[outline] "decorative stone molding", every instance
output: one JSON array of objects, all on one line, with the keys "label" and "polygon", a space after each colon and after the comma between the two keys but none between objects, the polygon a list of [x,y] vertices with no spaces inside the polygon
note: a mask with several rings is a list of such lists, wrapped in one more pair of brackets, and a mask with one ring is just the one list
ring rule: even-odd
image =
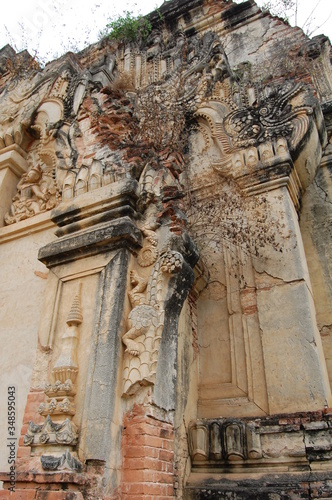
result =
[{"label": "decorative stone molding", "polygon": [[320,412],[306,412],[306,413],[278,415],[269,417],[253,419],[211,419],[197,420],[189,425],[188,434],[189,451],[194,471],[205,468],[227,468],[231,473],[233,468],[238,472],[248,471],[252,468],[260,472],[271,465],[277,470],[283,471],[286,463],[292,463],[294,467],[298,465],[302,468],[309,464],[328,461],[332,458],[332,437],[331,414]]},{"label": "decorative stone molding", "polygon": [[8,168],[18,177],[20,177],[27,172],[28,166],[26,159],[26,152],[21,148],[15,144],[4,148],[0,151],[0,169]]},{"label": "decorative stone molding", "polygon": [[254,424],[246,424],[240,420],[230,419],[220,419],[212,421],[200,421],[193,423],[189,426],[189,444],[190,454],[193,465],[202,465],[205,463],[216,463],[223,464],[254,459],[262,458],[262,453],[259,432],[258,434]]},{"label": "decorative stone molding", "polygon": [[68,450],[59,457],[50,455],[45,455],[41,456],[41,462],[43,469],[48,471],[61,470],[72,470],[77,472],[81,472],[83,468],[81,461],[80,463]]},{"label": "decorative stone molding", "polygon": [[60,423],[52,421],[48,414],[44,423],[40,425],[34,424],[31,420],[29,423],[28,430],[24,438],[24,444],[27,446],[62,445],[66,445],[75,446],[77,443],[78,435],[76,427],[68,418],[61,422]]},{"label": "decorative stone molding", "polygon": [[40,405],[38,412],[42,415],[58,414],[75,415],[76,411],[75,405],[71,397],[57,398],[52,398],[47,402]]}]

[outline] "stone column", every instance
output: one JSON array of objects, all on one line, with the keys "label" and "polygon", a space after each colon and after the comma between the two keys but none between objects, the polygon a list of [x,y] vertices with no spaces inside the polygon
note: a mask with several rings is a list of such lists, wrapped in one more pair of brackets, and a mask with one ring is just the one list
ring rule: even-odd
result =
[{"label": "stone column", "polygon": [[255,274],[257,301],[257,309],[262,341],[269,411],[272,414],[319,410],[331,405],[331,395],[321,341],[316,320],[316,314],[306,258],[296,210],[301,192],[314,172],[310,172],[307,161],[306,180],[301,176],[301,172],[293,163],[287,150],[286,142],[282,138],[276,142],[281,146],[280,152],[263,165],[257,164],[253,174],[239,179],[242,189],[252,196],[263,192],[269,212],[269,223],[275,236],[277,247],[267,244],[261,249],[260,256],[253,260]]},{"label": "stone column", "polygon": [[9,210],[12,199],[16,192],[16,186],[21,176],[27,171],[28,167],[26,160],[26,153],[21,147],[16,144],[12,144],[0,150],[0,227],[4,225],[4,216]]}]

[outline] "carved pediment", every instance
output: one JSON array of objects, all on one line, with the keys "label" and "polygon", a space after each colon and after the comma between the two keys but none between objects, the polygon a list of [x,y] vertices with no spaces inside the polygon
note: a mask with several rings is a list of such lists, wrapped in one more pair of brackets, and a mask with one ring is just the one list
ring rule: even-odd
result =
[{"label": "carved pediment", "polygon": [[[261,86],[253,88],[248,85],[241,86],[236,82],[229,80],[215,84],[211,97],[202,102],[195,114],[205,145],[205,150],[210,152],[211,166],[223,175],[235,179],[241,179],[240,184],[244,182],[244,185],[262,182],[268,173],[269,180],[279,176],[288,176],[296,160],[296,174],[305,188],[319,163],[319,155],[313,155],[313,148],[308,146],[311,140],[315,140],[318,148],[322,139],[318,138],[320,127],[318,105],[308,86],[290,81],[265,87]],[[306,163],[310,157],[311,170],[309,174],[305,166]],[[273,165],[285,165],[276,173],[273,169]],[[253,181],[255,176],[261,180]]]}]

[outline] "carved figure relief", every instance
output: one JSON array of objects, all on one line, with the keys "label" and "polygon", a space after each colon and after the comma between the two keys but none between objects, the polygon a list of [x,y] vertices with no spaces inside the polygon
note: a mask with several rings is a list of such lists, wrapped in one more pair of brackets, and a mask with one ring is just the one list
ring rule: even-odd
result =
[{"label": "carved figure relief", "polygon": [[22,176],[17,186],[17,192],[13,199],[9,212],[5,215],[4,219],[6,224],[12,224],[29,218],[54,208],[60,202],[60,195],[56,180],[56,165],[55,142],[52,131],[49,127],[51,118],[56,119],[61,117],[61,107],[59,103],[51,102],[44,102],[39,109],[34,124],[30,127],[38,133],[39,137],[34,143],[27,155],[27,161],[30,167],[27,173]]},{"label": "carved figure relief", "polygon": [[140,385],[152,385],[155,380],[158,352],[164,321],[164,312],[163,303],[167,289],[166,282],[169,275],[177,272],[182,268],[183,256],[178,252],[167,250],[160,255],[152,269],[148,280],[143,278],[135,271],[131,271],[131,284],[133,288],[128,294],[133,308],[128,317],[128,329],[123,336],[122,340],[126,347],[124,366],[124,384],[123,393],[127,395],[133,394]]},{"label": "carved figure relief", "polygon": [[6,224],[12,224],[29,218],[53,208],[59,203],[59,194],[56,187],[55,182],[52,176],[49,172],[43,170],[39,164],[30,169],[27,173],[23,175],[17,186],[18,192],[14,197],[9,211],[4,218]]}]

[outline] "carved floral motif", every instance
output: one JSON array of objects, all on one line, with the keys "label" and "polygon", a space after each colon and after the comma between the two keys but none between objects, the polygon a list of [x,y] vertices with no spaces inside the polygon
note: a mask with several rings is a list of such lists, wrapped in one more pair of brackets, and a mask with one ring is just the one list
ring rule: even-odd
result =
[{"label": "carved floral motif", "polygon": [[224,119],[224,128],[226,133],[232,140],[233,145],[239,148],[245,148],[277,138],[282,137],[288,138],[290,146],[298,144],[303,132],[308,126],[308,115],[312,115],[312,107],[303,105],[292,105],[292,100],[304,91],[304,87],[302,84],[286,85],[275,87],[268,96],[259,101],[252,106],[234,111],[227,115]]}]

